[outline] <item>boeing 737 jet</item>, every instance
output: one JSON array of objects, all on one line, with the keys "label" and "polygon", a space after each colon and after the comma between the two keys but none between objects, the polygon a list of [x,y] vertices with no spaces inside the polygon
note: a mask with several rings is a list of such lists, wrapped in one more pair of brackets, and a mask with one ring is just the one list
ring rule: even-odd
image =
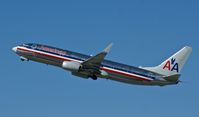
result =
[{"label": "boeing 737 jet", "polygon": [[163,86],[167,85],[178,84],[179,82],[180,73],[182,69],[192,50],[191,47],[186,46],[170,57],[158,66],[152,67],[135,67],[108,60],[105,60],[105,56],[107,55],[113,45],[111,44],[102,51],[94,56],[91,56],[62,49],[41,44],[27,43],[28,44],[23,44],[12,48],[13,51],[20,56],[21,61],[26,61],[30,60],[42,63],[59,67],[69,71],[74,75],[80,77],[87,79],[92,78],[93,80],[97,80],[97,78],[103,78],[131,84],[144,85]]}]

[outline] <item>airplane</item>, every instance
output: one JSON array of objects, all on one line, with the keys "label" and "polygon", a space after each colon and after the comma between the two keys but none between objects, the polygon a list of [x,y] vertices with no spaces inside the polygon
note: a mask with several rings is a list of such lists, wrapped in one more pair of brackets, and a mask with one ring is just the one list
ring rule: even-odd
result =
[{"label": "airplane", "polygon": [[186,46],[174,54],[159,65],[154,67],[136,67],[116,62],[108,60],[105,60],[106,55],[108,54],[113,44],[109,44],[103,51],[99,53],[94,56],[90,55],[91,56],[58,48],[46,45],[33,43],[25,43],[27,44],[22,44],[12,48],[13,51],[20,56],[21,61],[27,61],[31,60],[37,62],[43,63],[49,65],[56,66],[65,70],[70,71],[72,75],[87,79],[90,78],[94,80],[101,78],[108,79],[125,83],[139,85],[153,86],[157,86],[174,85],[180,83],[179,76],[180,78],[180,73],[184,65],[192,51],[192,47]]}]

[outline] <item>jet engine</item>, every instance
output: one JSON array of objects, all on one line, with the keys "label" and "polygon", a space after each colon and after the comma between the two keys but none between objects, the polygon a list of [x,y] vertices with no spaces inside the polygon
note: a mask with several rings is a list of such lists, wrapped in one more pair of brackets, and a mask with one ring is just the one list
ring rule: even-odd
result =
[{"label": "jet engine", "polygon": [[64,61],[62,64],[62,68],[66,70],[73,71],[78,71],[80,69],[81,65],[81,63],[76,62],[72,62]]}]

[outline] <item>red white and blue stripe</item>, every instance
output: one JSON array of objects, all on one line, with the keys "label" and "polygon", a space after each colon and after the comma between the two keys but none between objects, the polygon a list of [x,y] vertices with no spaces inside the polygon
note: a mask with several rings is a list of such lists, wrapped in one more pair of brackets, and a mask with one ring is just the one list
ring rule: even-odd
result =
[{"label": "red white and blue stripe", "polygon": [[[32,52],[32,53],[48,57],[61,60],[64,61],[72,61],[82,63],[83,61],[72,58],[69,56],[64,56],[58,55],[51,53],[39,50],[27,48],[28,47],[18,46],[17,45],[17,50],[27,52]],[[99,69],[106,71],[107,72],[109,72],[117,74],[122,75],[133,78],[133,79],[145,81],[151,81],[155,79],[153,78],[144,76],[139,74],[131,73],[124,71],[115,69],[108,67],[104,66]]]}]

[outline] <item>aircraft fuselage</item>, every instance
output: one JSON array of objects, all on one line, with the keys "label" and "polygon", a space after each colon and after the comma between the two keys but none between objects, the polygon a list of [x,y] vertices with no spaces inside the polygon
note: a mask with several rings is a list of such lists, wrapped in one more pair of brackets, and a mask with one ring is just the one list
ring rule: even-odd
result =
[{"label": "aircraft fuselage", "polygon": [[[170,82],[163,79],[164,75],[159,74],[154,72],[139,68],[119,63],[108,60],[103,60],[100,65],[99,68],[100,73],[99,74],[95,68],[89,68],[89,66],[82,66],[85,68],[82,68],[83,70],[74,71],[69,69],[65,69],[71,71],[73,75],[74,75],[86,78],[92,77],[93,78],[101,77],[102,78],[109,79],[117,81],[131,84],[146,85],[157,85],[161,86],[179,83],[177,82]],[[85,55],[83,54],[57,48],[45,45],[29,43],[30,44],[24,44],[14,47],[13,50],[14,51],[20,56],[22,60],[30,60],[55,66],[62,68],[63,68],[63,63],[66,62],[74,62],[81,63],[87,60],[92,56]],[[95,74],[95,77],[91,76]]]}]

